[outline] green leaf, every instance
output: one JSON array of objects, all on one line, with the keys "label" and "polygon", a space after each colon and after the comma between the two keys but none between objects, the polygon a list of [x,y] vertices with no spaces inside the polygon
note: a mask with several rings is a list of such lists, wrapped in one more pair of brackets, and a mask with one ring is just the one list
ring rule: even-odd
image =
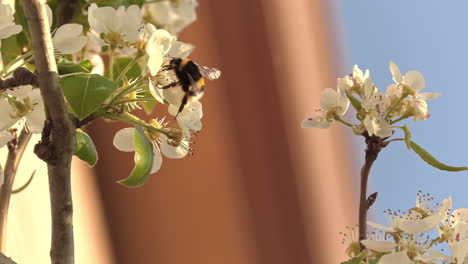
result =
[{"label": "green leaf", "polygon": [[59,75],[63,75],[68,74],[80,72],[85,73],[89,73],[91,69],[92,69],[92,65],[90,70],[88,68],[84,66],[88,66],[85,62],[90,60],[88,60],[82,61],[83,65],[74,63],[70,61],[60,58],[57,59],[57,63],[58,71]]},{"label": "green leaf", "polygon": [[11,191],[12,194],[16,194],[21,192],[27,188],[32,181],[36,172],[36,170],[34,170],[31,175],[27,182],[19,188]]},{"label": "green leaf", "polygon": [[90,60],[89,59],[85,59],[83,60],[78,64],[87,70],[88,72],[92,72],[91,71],[93,68],[93,66]]},{"label": "green leaf", "polygon": [[[141,105],[146,114],[151,114],[154,107],[158,102],[156,101],[142,101]],[[143,98],[152,99],[154,99],[154,97],[147,91],[142,92]]]},{"label": "green leaf", "polygon": [[346,90],[346,95],[350,101],[353,107],[358,111],[361,109],[361,102],[349,92],[347,91]]},{"label": "green leaf", "polygon": [[110,6],[116,8],[120,7],[118,6],[123,6],[127,7],[131,5],[137,5],[140,7],[141,7],[144,1],[142,0],[96,0],[95,3],[100,7],[106,6]]},{"label": "green leaf", "polygon": [[423,148],[414,142],[412,140],[410,143],[413,150],[426,162],[430,165],[441,170],[450,171],[454,172],[468,170],[468,167],[456,167],[447,165],[439,161],[429,153]]},{"label": "green leaf", "polygon": [[369,264],[377,264],[378,263],[380,259],[369,259]]},{"label": "green leaf", "polygon": [[31,43],[29,28],[23,7],[22,2],[24,1],[16,0],[15,1],[15,13],[14,15],[15,19],[15,23],[22,26],[22,32],[17,35],[23,34],[24,40],[20,38],[19,37],[19,42],[24,44]]},{"label": "green leaf", "polygon": [[17,36],[13,35],[1,41],[1,52],[2,58],[4,65],[6,65],[12,61],[21,54],[21,48],[17,42]]},{"label": "green leaf", "polygon": [[397,127],[400,128],[404,133],[404,135],[405,143],[407,147],[407,148],[411,150],[411,136],[412,138],[411,132],[406,124],[405,125],[401,127]]},{"label": "green leaf", "polygon": [[[130,58],[116,58],[114,62],[114,76],[119,76],[119,75],[126,66],[130,63],[132,59]],[[135,79],[141,76],[141,69],[138,63],[134,63],[132,67],[128,70],[125,76],[127,76],[127,79]]]},{"label": "green leaf", "polygon": [[153,144],[148,139],[141,128],[137,126],[134,133],[135,157],[135,166],[130,176],[127,178],[117,182],[123,185],[129,187],[137,187],[142,186],[149,177],[152,168],[154,156],[153,148]]},{"label": "green leaf", "polygon": [[117,86],[111,81],[100,75],[94,74],[79,74],[77,75],[66,76],[61,79],[61,86],[65,96],[73,111],[80,120],[86,117],[98,109],[101,104],[117,89]]},{"label": "green leaf", "polygon": [[76,129],[76,139],[74,148],[74,152],[73,154],[82,160],[86,162],[89,166],[93,167],[97,162],[98,158],[98,154],[97,153],[96,148],[90,136],[80,129]]},{"label": "green leaf", "polygon": [[362,264],[364,263],[363,260],[365,258],[365,254],[362,253],[360,254],[354,258],[351,259],[347,261],[340,263],[343,264]]}]

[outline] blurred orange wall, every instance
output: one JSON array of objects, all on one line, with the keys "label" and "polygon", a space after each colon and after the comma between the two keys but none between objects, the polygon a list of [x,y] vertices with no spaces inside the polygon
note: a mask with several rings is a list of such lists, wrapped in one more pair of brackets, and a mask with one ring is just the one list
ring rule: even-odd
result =
[{"label": "blurred orange wall", "polygon": [[337,126],[329,131],[300,129],[300,121],[312,114],[319,105],[319,94],[324,87],[334,87],[336,51],[327,32],[327,7],[319,1],[298,0],[294,1],[267,0],[261,1],[226,1],[206,0],[200,2],[198,9],[199,18],[179,39],[196,45],[192,58],[201,64],[219,67],[223,71],[221,79],[207,84],[206,94],[202,100],[204,109],[203,130],[194,140],[195,155],[181,160],[164,160],[162,170],[152,176],[145,186],[137,189],[127,189],[114,182],[127,176],[133,166],[131,154],[120,153],[112,145],[113,134],[123,126],[112,123],[95,123],[87,129],[92,133],[101,157],[96,172],[114,247],[116,263],[207,264],[234,264],[337,263],[342,260],[344,251],[338,232],[354,222],[350,166],[347,156],[347,145],[341,130]]}]

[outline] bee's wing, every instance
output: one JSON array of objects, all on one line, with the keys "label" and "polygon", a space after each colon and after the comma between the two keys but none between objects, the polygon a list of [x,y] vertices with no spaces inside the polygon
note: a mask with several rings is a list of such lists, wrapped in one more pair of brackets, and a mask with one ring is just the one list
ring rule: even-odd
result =
[{"label": "bee's wing", "polygon": [[197,83],[198,82],[195,82],[193,78],[190,74],[186,74],[186,76],[187,76],[189,80],[194,93],[197,94],[202,93],[204,91],[204,87],[199,87]]},{"label": "bee's wing", "polygon": [[201,66],[203,65],[196,64],[198,67],[202,76],[210,80],[214,80],[219,78],[221,74],[221,71],[215,68],[210,67],[206,66]]}]

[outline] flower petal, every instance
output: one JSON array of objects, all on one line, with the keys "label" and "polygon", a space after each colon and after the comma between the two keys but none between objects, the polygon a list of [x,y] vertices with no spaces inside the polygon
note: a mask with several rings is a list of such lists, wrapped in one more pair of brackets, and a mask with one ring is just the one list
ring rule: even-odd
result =
[{"label": "flower petal", "polygon": [[389,226],[385,226],[369,221],[368,220],[367,224],[372,227],[378,229],[389,232],[395,232],[395,229],[393,227]]},{"label": "flower petal", "polygon": [[411,234],[418,233],[423,233],[428,231],[434,228],[438,225],[439,222],[443,220],[442,216],[438,214],[434,214],[436,215],[431,215],[422,219],[419,219],[403,221],[400,225],[400,229],[407,233]]},{"label": "flower petal", "polygon": [[303,128],[324,128],[322,129],[328,128],[333,124],[334,120],[328,121],[325,117],[321,116],[315,116],[317,117],[312,117],[304,120],[302,121],[301,126]]},{"label": "flower petal", "polygon": [[399,244],[389,241],[381,241],[371,240],[365,239],[367,240],[362,240],[360,241],[365,247],[378,252],[389,252]]},{"label": "flower petal", "polygon": [[152,170],[151,170],[150,174],[156,173],[161,168],[162,164],[162,157],[161,153],[157,147],[158,146],[153,146],[154,155],[153,160]]},{"label": "flower petal", "polygon": [[163,154],[167,157],[173,159],[179,159],[185,157],[188,153],[188,143],[186,140],[180,143],[180,145],[176,147],[169,144],[168,144],[167,140],[167,136],[161,134],[160,139],[160,150],[162,154]]},{"label": "flower petal", "polygon": [[392,75],[393,79],[396,83],[402,83],[403,81],[403,77],[399,68],[393,61],[390,61],[389,66],[390,71]]},{"label": "flower petal", "polygon": [[328,111],[332,109],[338,105],[339,95],[337,90],[329,88],[325,88],[322,92],[320,99],[320,104],[321,108],[325,111]]},{"label": "flower petal", "polygon": [[53,38],[53,42],[54,48],[65,54],[73,54],[81,50],[86,44],[89,39],[85,36],[81,35],[83,30],[83,26],[79,24],[66,24],[58,28]]},{"label": "flower petal", "polygon": [[190,54],[194,48],[193,45],[179,41],[174,41],[170,50],[168,51],[167,56],[175,58],[185,58],[190,55]]},{"label": "flower petal", "polygon": [[382,257],[378,263],[381,264],[411,264],[413,263],[408,256],[406,250],[404,250],[397,253],[392,254],[388,254],[383,256]]},{"label": "flower petal", "polygon": [[135,128],[131,127],[130,127],[119,130],[115,135],[113,141],[114,146],[119,150],[125,152],[131,152],[135,150],[134,141],[134,132]]},{"label": "flower petal", "polygon": [[410,71],[405,74],[404,81],[405,84],[414,90],[418,92],[424,89],[425,87],[425,80],[422,74],[418,71]]},{"label": "flower petal", "polygon": [[428,101],[426,100],[431,100],[436,98],[440,96],[442,94],[438,93],[424,92],[426,93],[418,93],[417,96],[418,97],[422,99]]},{"label": "flower petal", "polygon": [[29,112],[26,117],[26,125],[29,131],[33,133],[42,133],[42,132],[46,118],[46,116],[43,103],[39,105],[35,106],[32,111]]}]

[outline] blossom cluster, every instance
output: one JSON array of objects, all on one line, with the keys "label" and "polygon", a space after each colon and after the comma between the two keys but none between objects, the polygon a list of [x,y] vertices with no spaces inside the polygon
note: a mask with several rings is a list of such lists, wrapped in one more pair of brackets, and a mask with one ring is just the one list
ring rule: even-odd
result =
[{"label": "blossom cluster", "polygon": [[[337,89],[327,88],[322,92],[320,99],[320,114],[302,121],[302,127],[309,128],[315,127],[320,128],[328,128],[336,121],[340,122],[353,128],[354,132],[358,135],[367,132],[369,136],[376,136],[382,138],[390,137],[393,133],[392,125],[402,120],[412,117],[414,121],[421,120],[425,120],[429,117],[427,104],[426,101],[439,97],[438,93],[421,92],[425,87],[425,80],[422,74],[418,71],[410,71],[403,75],[398,67],[394,62],[390,62],[389,68],[393,78],[394,83],[388,86],[385,93],[380,92],[370,77],[369,70],[363,71],[355,64],[352,74],[337,79]],[[346,113],[350,104],[354,107],[357,112],[356,116],[359,122],[358,124],[352,124],[344,120],[343,117]]]},{"label": "blossom cluster", "polygon": [[[191,136],[202,129],[202,105],[199,100],[202,94],[191,96],[184,102],[186,94],[174,70],[167,67],[173,58],[187,58],[193,50],[193,45],[177,40],[177,34],[196,19],[195,7],[199,4],[194,0],[178,0],[146,3],[141,6],[134,5],[114,7],[108,6],[99,6],[92,2],[84,12],[77,12],[88,18],[86,24],[83,19],[76,19],[77,23],[69,23],[54,29],[53,12],[46,4],[48,20],[52,34],[52,40],[60,76],[62,80],[77,75],[87,75],[90,79],[99,74],[101,79],[96,78],[96,82],[103,83],[102,77],[115,83],[106,87],[112,92],[102,101],[97,101],[94,108],[82,109],[92,103],[74,102],[80,99],[67,94],[66,89],[62,87],[72,113],[76,114],[80,120],[88,117],[122,121],[134,126],[117,131],[113,141],[116,148],[122,151],[135,151],[135,127],[139,127],[148,141],[152,142],[153,153],[151,174],[158,171],[162,162],[161,153],[170,158],[182,158],[191,152],[189,144]],[[38,88],[29,84],[0,90],[0,148],[15,138],[15,131],[24,129],[32,133],[42,133],[46,117],[46,110]],[[14,6],[0,4],[0,39],[5,39],[18,34],[26,34],[23,30],[23,26],[15,23]],[[24,52],[5,64],[0,71],[0,78],[9,78],[18,67],[29,67],[34,57],[30,44],[19,48]],[[149,115],[155,104],[167,105],[167,112],[174,118],[157,117],[146,122],[130,113],[137,109],[145,109]],[[76,71],[60,72],[61,62],[68,66],[79,67]]]},{"label": "blossom cluster", "polygon": [[[386,226],[371,222],[367,224],[377,230],[369,234],[367,239],[360,241],[366,248],[368,252],[367,257],[372,258],[379,259],[378,264],[411,264],[415,263],[424,264],[442,263],[459,264],[468,263],[468,208],[463,208],[457,209],[452,211],[452,197],[444,199],[441,204],[435,203],[433,198],[428,194],[422,194],[420,191],[417,195],[415,206],[404,212],[399,211],[387,210],[384,213],[390,225]],[[348,253],[352,256],[358,255],[359,248],[356,241],[350,243]],[[450,250],[450,256],[443,252],[443,245],[447,245]],[[434,228],[437,232],[433,232]]]}]

